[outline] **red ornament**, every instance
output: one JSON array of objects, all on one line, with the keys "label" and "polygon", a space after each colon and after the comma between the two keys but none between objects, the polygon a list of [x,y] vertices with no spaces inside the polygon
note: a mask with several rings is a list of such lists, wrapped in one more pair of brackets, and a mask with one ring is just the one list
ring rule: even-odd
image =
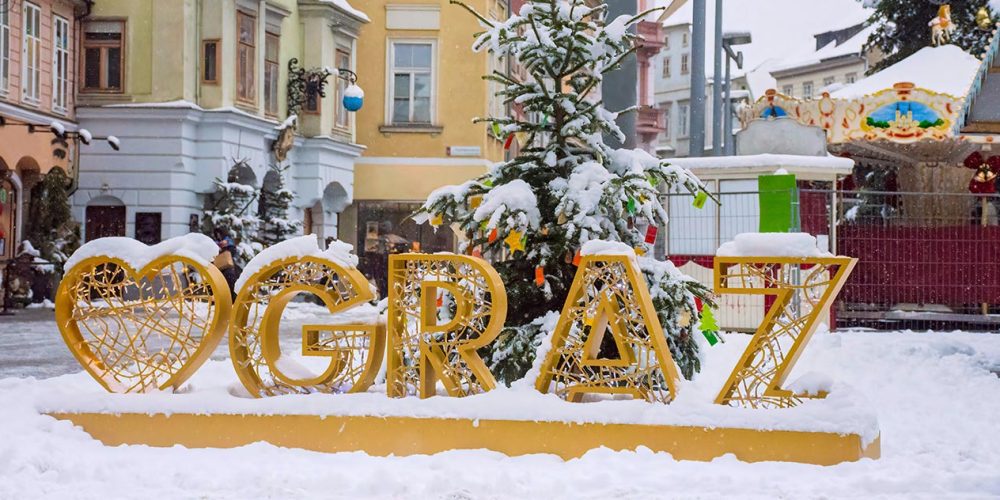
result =
[{"label": "red ornament", "polygon": [[651,225],[647,227],[645,238],[645,243],[650,244],[656,243],[655,242],[658,230],[656,226]]}]

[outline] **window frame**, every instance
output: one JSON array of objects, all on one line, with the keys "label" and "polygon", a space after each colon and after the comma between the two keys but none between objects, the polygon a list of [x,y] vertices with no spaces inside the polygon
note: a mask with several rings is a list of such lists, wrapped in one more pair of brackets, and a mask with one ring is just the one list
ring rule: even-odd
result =
[{"label": "window frame", "polygon": [[823,80],[823,86],[824,88],[836,83],[836,77],[834,76],[828,76],[830,77],[825,77]]},{"label": "window frame", "polygon": [[793,96],[794,92],[794,85],[790,84],[786,85],[784,85],[783,84],[781,93],[787,96]]},{"label": "window frame", "polygon": [[855,72],[851,72],[846,74],[845,75],[845,80],[846,84],[852,84],[856,82],[857,80],[857,73]]},{"label": "window frame", "polygon": [[[334,117],[334,128],[340,130],[349,130],[351,127],[351,113],[347,111],[343,104],[343,99],[348,83],[345,79],[338,77],[336,87],[337,101],[335,102]],[[353,55],[351,50],[347,47],[338,45],[335,51],[335,58],[336,68],[340,68],[353,69]],[[347,62],[346,66],[341,66],[341,56],[347,55]]]},{"label": "window frame", "polygon": [[11,9],[0,9],[0,95],[7,95],[10,78],[10,43],[12,38],[11,34],[10,17]]},{"label": "window frame", "polygon": [[663,109],[664,117],[664,128],[662,133],[665,140],[670,140],[671,138],[672,122],[671,124],[672,116],[672,106],[669,102]]},{"label": "window frame", "polygon": [[688,53],[686,53],[681,55],[681,65],[680,72],[681,76],[690,74],[690,57]]},{"label": "window frame", "polygon": [[815,90],[813,81],[807,81],[802,83],[803,91],[802,95],[803,99],[811,99]]},{"label": "window frame", "polygon": [[[91,18],[82,22],[79,36],[82,41],[79,52],[80,56],[77,64],[79,69],[77,91],[84,94],[121,94],[125,92],[126,84],[126,71],[125,67],[127,59],[126,39],[127,29],[127,20],[118,18]],[[117,42],[101,41],[87,41],[86,36],[89,31],[86,26],[92,23],[117,23],[120,27],[120,37]],[[99,67],[98,87],[86,87],[86,51],[89,47],[101,49]],[[119,87],[109,87],[106,80],[109,57],[107,48],[119,48],[120,59],[119,64]]]},{"label": "window frame", "polygon": [[[62,114],[68,113],[70,102],[70,55],[72,51],[72,38],[70,34],[70,21],[62,16],[52,14],[52,107],[53,111]],[[61,62],[61,71],[57,70],[57,62]],[[65,46],[60,48],[60,41],[65,41]],[[59,36],[60,30],[60,24],[62,29],[62,37]]]},{"label": "window frame", "polygon": [[679,111],[678,138],[687,138],[690,134],[690,103],[678,103]]},{"label": "window frame", "polygon": [[[257,106],[257,72],[256,68],[257,56],[257,45],[258,15],[237,8],[236,15],[236,49],[235,53],[236,85],[235,99],[237,103],[250,106]],[[251,19],[253,24],[251,32],[253,37],[251,43],[245,43],[240,38],[241,19],[244,17]],[[240,51],[243,46],[249,47],[250,55],[247,59],[249,66],[245,68],[241,66]],[[247,95],[243,95],[240,90],[241,84],[248,74],[250,78],[250,88],[246,90]]]},{"label": "window frame", "polygon": [[[221,40],[217,38],[211,38],[209,39],[203,39],[201,43],[201,83],[209,85],[219,85],[219,65],[221,61]],[[206,56],[209,53],[206,51],[208,44],[214,44],[214,49],[213,54],[215,65],[212,79],[208,79],[206,76],[207,65]]]},{"label": "window frame", "polygon": [[662,78],[667,79],[672,78],[671,67],[671,56],[667,55],[663,57],[662,62],[661,74]]},{"label": "window frame", "polygon": [[[23,2],[21,32],[22,36],[21,69],[21,80],[20,85],[22,102],[38,106],[41,101],[41,88],[40,84],[41,74],[41,51],[42,47],[41,28],[41,16],[42,10],[40,6],[30,2]],[[35,36],[28,36],[29,16],[29,10],[34,10],[35,16]],[[33,52],[35,60],[33,66],[28,56],[28,46],[33,40],[35,44]],[[33,78],[29,78],[29,73],[34,70]],[[33,88],[34,92],[30,93]]]},{"label": "window frame", "polygon": [[[391,126],[435,126],[437,119],[437,114],[436,110],[437,100],[438,71],[439,65],[437,58],[438,50],[438,38],[390,38],[387,44],[387,68],[385,122]],[[412,121],[413,111],[413,96],[411,91],[409,111],[410,121],[396,123],[393,119],[395,87],[395,47],[402,44],[408,44],[429,45],[431,49],[430,67],[427,72],[430,78],[429,122]],[[415,79],[411,77],[410,86],[412,92]],[[417,73],[411,70],[407,72],[412,76]]]},{"label": "window frame", "polygon": [[[277,117],[280,111],[280,92],[279,92],[281,77],[280,52],[281,44],[280,45],[281,34],[270,31],[265,31],[265,35],[263,57],[264,62],[262,70],[264,102],[263,109],[266,116],[273,117]],[[275,55],[276,59],[268,59],[268,43],[272,41],[275,43]],[[269,69],[274,71],[274,81],[270,82],[268,78],[269,74]],[[274,95],[272,103],[271,97],[267,91],[270,85]]]}]

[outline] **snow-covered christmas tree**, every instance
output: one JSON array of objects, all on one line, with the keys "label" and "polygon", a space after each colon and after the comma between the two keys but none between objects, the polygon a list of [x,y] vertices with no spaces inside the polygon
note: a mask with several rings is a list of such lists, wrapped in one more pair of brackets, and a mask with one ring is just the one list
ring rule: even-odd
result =
[{"label": "snow-covered christmas tree", "polygon": [[[290,219],[288,211],[294,198],[294,193],[285,186],[285,172],[288,168],[273,165],[261,188],[258,203],[258,217],[260,221],[260,226],[257,237],[257,242],[265,248],[283,241],[296,234],[302,225],[301,221]],[[267,178],[274,178],[274,183],[268,183]]]},{"label": "snow-covered christmas tree", "polygon": [[[636,46],[636,38],[628,29],[644,16],[621,16],[606,24],[606,5],[588,6],[585,0],[532,0],[504,22],[489,21],[468,6],[452,0],[474,14],[486,28],[472,47],[514,59],[525,71],[525,82],[498,71],[484,77],[503,84],[502,97],[523,111],[515,117],[487,117],[475,121],[489,123],[496,135],[516,138],[522,146],[517,157],[493,167],[486,175],[460,185],[448,186],[434,191],[415,216],[416,221],[457,226],[467,239],[461,245],[464,252],[490,258],[506,284],[509,304],[506,327],[484,356],[497,378],[509,384],[528,371],[541,338],[541,319],[547,312],[561,310],[576,271],[575,259],[584,243],[597,239],[623,242],[642,254],[650,252],[657,229],[665,225],[668,217],[658,195],[676,187],[698,194],[703,187],[693,174],[639,150],[613,149],[602,140],[604,132],[625,139],[615,120],[619,113],[606,110],[595,96],[605,73],[614,69]],[[673,356],[686,378],[699,370],[698,345],[691,330],[697,317],[694,296],[707,296],[707,290],[692,280],[688,280],[669,263],[639,258]]]},{"label": "snow-covered christmas tree", "polygon": [[238,173],[249,168],[245,160],[238,160],[230,170],[225,181],[217,178],[214,182],[216,187],[208,202],[202,226],[202,232],[215,238],[220,231],[234,240],[238,251],[236,256],[245,264],[264,247],[257,241],[260,221],[252,207],[253,203],[258,198],[258,189],[254,186],[239,182]]},{"label": "snow-covered christmas tree", "polygon": [[79,223],[74,221],[71,212],[69,190],[71,180],[61,168],[56,167],[49,171],[32,190],[29,211],[26,239],[32,243],[40,253],[40,257],[56,265],[57,272],[61,274],[61,265],[80,245],[80,236]]}]

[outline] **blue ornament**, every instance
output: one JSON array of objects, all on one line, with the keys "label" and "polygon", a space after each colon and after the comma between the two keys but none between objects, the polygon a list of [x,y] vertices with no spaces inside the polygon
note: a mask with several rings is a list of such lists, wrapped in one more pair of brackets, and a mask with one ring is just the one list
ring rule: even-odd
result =
[{"label": "blue ornament", "polygon": [[345,89],[342,101],[344,108],[352,112],[358,111],[363,105],[364,92],[357,85],[351,84]]}]

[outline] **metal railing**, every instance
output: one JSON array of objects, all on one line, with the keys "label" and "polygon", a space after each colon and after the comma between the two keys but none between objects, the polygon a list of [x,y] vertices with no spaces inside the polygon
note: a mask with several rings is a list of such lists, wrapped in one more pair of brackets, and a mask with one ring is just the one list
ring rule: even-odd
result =
[{"label": "metal railing", "polygon": [[[957,193],[860,192],[799,189],[793,196],[791,229],[815,235],[821,248],[860,259],[833,309],[838,327],[920,328],[951,327],[1000,330],[1000,196]],[[656,256],[670,259],[700,280],[710,276],[712,257],[719,245],[739,233],[759,231],[759,192],[718,193],[720,205],[707,204],[701,211],[690,207],[690,196],[668,195],[663,198],[671,217],[667,230],[657,243]],[[727,299],[730,307],[754,309],[757,304]]]}]

